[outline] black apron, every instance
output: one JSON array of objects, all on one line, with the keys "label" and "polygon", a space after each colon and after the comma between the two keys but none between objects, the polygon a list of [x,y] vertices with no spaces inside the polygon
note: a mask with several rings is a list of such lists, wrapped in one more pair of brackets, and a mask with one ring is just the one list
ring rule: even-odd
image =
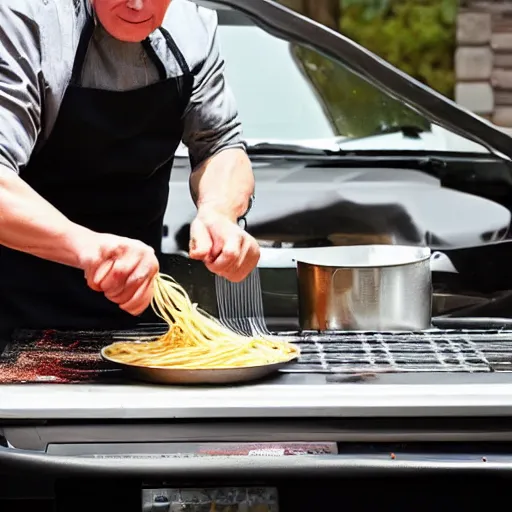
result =
[{"label": "black apron", "polygon": [[[167,205],[170,174],[175,153],[183,134],[183,115],[191,95],[193,78],[187,63],[166,29],[159,29],[182,70],[183,76],[167,79],[163,65],[147,40],[142,44],[159,69],[160,81],[147,87],[121,92],[79,87],[83,65],[95,23],[91,17],[83,31],[75,59],[71,81],[67,89],[51,136],[20,173],[21,178],[72,221],[97,232],[110,233],[139,240],[151,246],[160,256],[164,213]],[[83,271],[2,247],[0,251],[0,337],[8,336],[15,328],[98,329],[130,328],[143,321],[153,321],[151,307],[139,318],[123,311],[101,293],[91,290],[87,285]]]}]

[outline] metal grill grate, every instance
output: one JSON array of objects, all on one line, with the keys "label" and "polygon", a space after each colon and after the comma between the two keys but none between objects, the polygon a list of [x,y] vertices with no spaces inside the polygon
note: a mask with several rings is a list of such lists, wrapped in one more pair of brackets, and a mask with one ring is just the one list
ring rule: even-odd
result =
[{"label": "metal grill grate", "polygon": [[[360,333],[334,332],[329,334],[314,332],[292,333],[278,333],[283,337],[299,345],[302,353],[299,361],[281,370],[286,373],[315,373],[330,374],[336,379],[340,373],[351,376],[389,372],[398,373],[411,372],[503,372],[512,371],[512,330],[436,330],[417,333],[402,332]],[[165,326],[154,325],[137,331],[81,331],[77,332],[33,331],[18,331],[13,340],[0,357],[0,383],[38,382],[71,383],[110,383],[123,382],[121,373],[100,359],[99,352],[101,347],[114,341],[154,337],[165,332]]]},{"label": "metal grill grate", "polygon": [[301,348],[301,360],[282,371],[290,373],[353,373],[376,372],[487,372],[512,370],[512,331],[442,331],[435,330],[418,333],[348,333],[344,332],[324,334],[312,333],[289,333],[287,337]]}]

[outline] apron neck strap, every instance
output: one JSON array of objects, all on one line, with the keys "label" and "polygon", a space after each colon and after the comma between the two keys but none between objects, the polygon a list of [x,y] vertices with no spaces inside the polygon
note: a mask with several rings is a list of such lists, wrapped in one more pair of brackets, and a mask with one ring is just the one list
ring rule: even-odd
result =
[{"label": "apron neck strap", "polygon": [[85,24],[81,34],[79,44],[75,56],[71,78],[71,83],[75,84],[79,84],[82,70],[84,64],[90,41],[94,32],[95,26],[96,24],[94,15],[88,14]]},{"label": "apron neck strap", "polygon": [[176,43],[169,32],[164,28],[160,26],[159,30],[163,36],[169,49],[173,55],[180,67],[184,75],[189,75],[191,72],[188,64],[183,54],[178,47]]}]

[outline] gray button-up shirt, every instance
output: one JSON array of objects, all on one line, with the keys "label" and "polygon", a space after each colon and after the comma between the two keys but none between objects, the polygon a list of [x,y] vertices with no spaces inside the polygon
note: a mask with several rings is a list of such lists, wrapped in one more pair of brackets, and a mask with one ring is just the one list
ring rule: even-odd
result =
[{"label": "gray button-up shirt", "polygon": [[[33,151],[37,151],[50,136],[66,89],[70,79],[76,51],[85,22],[92,9],[87,0],[0,0],[0,162],[18,172],[26,166]],[[241,127],[235,102],[224,76],[224,63],[219,51],[216,13],[186,0],[172,0],[163,24],[173,37],[194,75],[194,85],[191,99],[185,113],[183,142],[188,146],[193,167],[207,158],[228,147],[243,147]],[[122,91],[149,85],[159,80],[157,68],[139,43],[128,43],[115,40],[97,23],[85,60],[81,80],[81,86]],[[156,30],[150,37],[150,42],[166,69],[168,77],[179,76],[182,72],[160,32]]]}]

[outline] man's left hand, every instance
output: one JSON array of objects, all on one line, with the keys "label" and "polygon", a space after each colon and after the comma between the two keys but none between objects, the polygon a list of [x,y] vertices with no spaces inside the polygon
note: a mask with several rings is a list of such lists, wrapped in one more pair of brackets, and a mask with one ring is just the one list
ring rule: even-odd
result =
[{"label": "man's left hand", "polygon": [[260,250],[257,241],[240,227],[235,221],[228,216],[214,210],[200,209],[190,228],[190,243],[189,256],[193,259],[203,261],[208,270],[233,282],[239,282],[245,279],[256,266],[260,256]]}]

